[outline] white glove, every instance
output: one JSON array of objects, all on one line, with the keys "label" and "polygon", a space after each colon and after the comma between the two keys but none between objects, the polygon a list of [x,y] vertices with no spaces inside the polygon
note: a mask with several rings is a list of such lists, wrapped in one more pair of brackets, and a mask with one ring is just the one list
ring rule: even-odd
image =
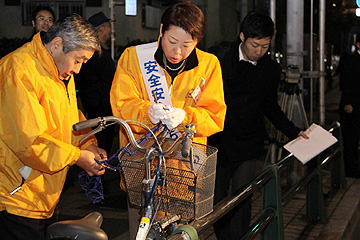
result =
[{"label": "white glove", "polygon": [[150,105],[148,109],[148,113],[150,120],[153,124],[157,124],[163,118],[165,114],[165,105],[164,105],[160,103],[155,103],[151,105]]},{"label": "white glove", "polygon": [[180,124],[182,123],[185,118],[185,111],[182,109],[173,107],[166,111],[165,110],[165,114],[162,119],[162,123],[166,125],[169,130],[171,130],[175,128]]}]

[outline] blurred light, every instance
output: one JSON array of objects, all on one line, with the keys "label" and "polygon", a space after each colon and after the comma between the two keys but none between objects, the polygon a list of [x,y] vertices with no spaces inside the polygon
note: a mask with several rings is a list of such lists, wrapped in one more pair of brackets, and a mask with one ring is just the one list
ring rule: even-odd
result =
[{"label": "blurred light", "polygon": [[336,3],[333,3],[332,6],[335,7],[336,7]]},{"label": "blurred light", "polygon": [[356,11],[356,16],[359,17],[360,15],[360,8],[357,8]]},{"label": "blurred light", "polygon": [[355,52],[356,48],[353,44],[351,47],[351,53]]},{"label": "blurred light", "polygon": [[356,2],[358,6],[359,8],[360,6],[360,0],[356,0]]},{"label": "blurred light", "polygon": [[136,16],[137,12],[137,1],[135,0],[125,0],[125,15]]}]

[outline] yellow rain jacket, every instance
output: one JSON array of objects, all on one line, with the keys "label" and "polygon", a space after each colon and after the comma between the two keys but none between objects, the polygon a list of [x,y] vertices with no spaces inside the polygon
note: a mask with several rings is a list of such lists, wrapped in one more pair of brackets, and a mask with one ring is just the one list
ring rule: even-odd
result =
[{"label": "yellow rain jacket", "polygon": [[[223,87],[221,69],[218,59],[214,55],[207,53],[195,48],[193,52],[189,55],[188,59],[191,57],[193,61],[187,61],[185,68],[174,79],[172,84],[171,97],[173,107],[180,108],[184,110],[186,114],[185,118],[181,125],[185,125],[191,123],[195,125],[196,131],[194,142],[206,144],[206,137],[223,130],[226,108],[224,100]],[[110,93],[110,98],[112,109],[114,115],[123,119],[140,121],[150,127],[154,127],[148,116],[148,107],[152,104],[149,99],[139,65],[135,47],[129,47],[124,52],[118,62],[117,68]],[[197,87],[201,87],[201,93],[198,101],[196,104],[191,94]],[[136,138],[143,135],[146,130],[142,127],[132,127]],[[120,147],[124,146],[129,141],[122,131],[120,134]],[[172,80],[170,75],[164,70],[169,88]],[[154,59],[158,60],[157,55],[163,56],[157,52]]]},{"label": "yellow rain jacket", "polygon": [[[32,41],[4,57],[0,61],[0,211],[5,210],[9,213],[25,217],[41,219],[51,217],[58,202],[69,166],[74,164],[80,156],[80,149],[74,146],[79,139],[72,130],[72,125],[78,122],[81,115],[78,111],[73,76],[66,87],[63,81],[59,80],[57,68],[51,56],[42,43],[40,34],[36,34]],[[9,193],[22,184],[22,178],[18,170],[24,166],[32,168],[31,173],[20,189],[12,195]],[[83,144],[82,148],[86,148],[93,140]]]}]

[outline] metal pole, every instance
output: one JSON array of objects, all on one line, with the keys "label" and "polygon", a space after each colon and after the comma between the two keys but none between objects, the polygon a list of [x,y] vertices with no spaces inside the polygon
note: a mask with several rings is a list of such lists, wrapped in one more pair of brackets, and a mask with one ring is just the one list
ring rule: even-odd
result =
[{"label": "metal pole", "polygon": [[248,13],[248,0],[240,0],[240,16],[239,23],[241,24],[242,21]]},{"label": "metal pole", "polygon": [[[288,0],[287,3],[287,37],[286,35],[287,41],[287,65],[294,65],[298,67],[301,73],[303,70],[303,54],[304,56],[303,47],[303,39],[304,33],[303,29],[304,29],[303,23],[304,19],[304,1],[298,1]],[[300,82],[300,84],[302,90],[302,85]]]},{"label": "metal pole", "polygon": [[319,83],[319,107],[320,121],[320,125],[324,125],[325,121],[325,68],[325,60],[324,62],[325,54],[325,16],[326,4],[326,0],[320,0],[319,3],[319,46],[320,44],[319,51],[320,51],[319,56],[319,67],[320,72]]},{"label": "metal pole", "polygon": [[114,5],[115,5],[113,0],[109,0],[110,16],[111,22],[110,20],[111,30],[111,56],[114,61],[114,55],[115,41],[115,37],[114,20],[115,20],[114,17]]},{"label": "metal pole", "polygon": [[115,13],[114,8],[116,5],[119,6],[124,6],[125,4],[125,0],[121,1],[109,0],[110,15],[111,21],[110,20],[111,30],[111,56],[114,61],[115,59],[115,23]]},{"label": "metal pole", "polygon": [[[270,16],[272,19],[274,23],[275,28],[276,30],[276,0],[271,0],[270,3]],[[274,34],[274,35],[271,42],[271,55],[274,59],[275,55],[275,40],[276,34]]]},{"label": "metal pole", "polygon": [[[304,62],[303,60],[304,56],[304,23],[304,2],[302,1],[287,0],[287,24],[286,28],[287,32],[286,37],[287,42],[286,65],[288,66],[292,65],[297,67],[301,73],[305,69],[303,68]],[[295,101],[293,106],[296,110],[291,118],[293,123],[298,127],[303,128],[305,124],[302,120],[302,117],[300,113],[300,102]],[[298,84],[301,90],[303,88],[303,83],[300,78]]]},{"label": "metal pole", "polygon": [[[313,0],[311,0],[310,13],[310,54],[310,72],[314,71],[313,70],[313,14],[314,10],[313,5]],[[310,123],[314,122],[313,121],[313,84],[314,78],[310,78]]]}]

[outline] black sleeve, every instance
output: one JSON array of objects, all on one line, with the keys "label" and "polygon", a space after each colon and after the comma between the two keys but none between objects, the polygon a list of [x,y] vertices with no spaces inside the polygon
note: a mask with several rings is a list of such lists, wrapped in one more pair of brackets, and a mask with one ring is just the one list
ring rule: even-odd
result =
[{"label": "black sleeve", "polygon": [[216,46],[210,47],[208,51],[208,52],[213,54],[217,57],[220,62],[222,62],[226,54],[229,50],[230,48],[230,43],[223,43],[223,44]]},{"label": "black sleeve", "polygon": [[350,104],[353,106],[353,114],[360,114],[360,97],[359,99],[360,93],[360,55],[356,53],[357,54],[351,56],[347,58],[343,66],[343,70],[341,74],[342,86],[342,98],[341,100],[342,106]]},{"label": "black sleeve", "polygon": [[276,128],[286,135],[289,139],[293,139],[297,137],[301,129],[297,128],[287,117],[279,105],[278,100],[278,86],[280,81],[281,75],[281,70],[280,66],[276,64],[271,64],[274,65],[270,68],[268,70],[270,74],[267,73],[268,79],[271,83],[270,88],[267,95],[264,99],[261,107],[264,114]]},{"label": "black sleeve", "polygon": [[110,90],[115,72],[115,64],[112,59],[109,53],[105,51],[100,55],[96,52],[93,56],[87,63],[83,64],[82,68],[77,76],[77,88],[79,91],[79,95],[83,104],[85,111],[91,115],[107,115],[112,114],[110,103]]},{"label": "black sleeve", "polygon": [[[101,68],[99,68],[100,72],[99,74],[98,87],[99,90],[103,99],[108,98],[109,98],[109,95],[113,79],[116,69],[115,64],[112,59],[109,53],[105,51],[104,50],[102,54],[100,57],[100,64]],[[105,100],[108,101],[110,100]]]}]

